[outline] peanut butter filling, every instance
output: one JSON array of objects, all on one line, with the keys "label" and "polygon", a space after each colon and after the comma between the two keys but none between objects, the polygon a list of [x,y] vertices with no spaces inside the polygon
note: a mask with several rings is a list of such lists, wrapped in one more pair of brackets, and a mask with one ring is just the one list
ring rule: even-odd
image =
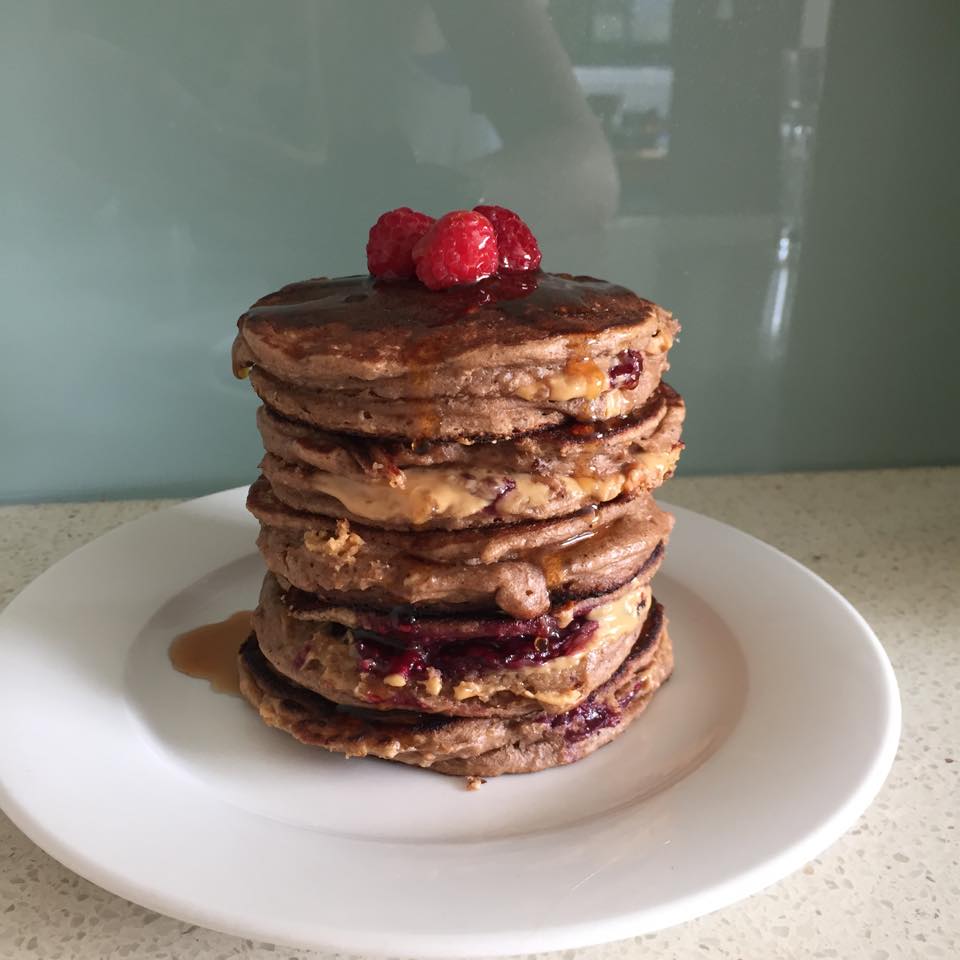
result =
[{"label": "peanut butter filling", "polygon": [[620,472],[604,476],[543,476],[527,473],[505,475],[491,472],[465,472],[430,468],[410,468],[405,471],[402,486],[378,479],[351,475],[339,475],[319,470],[310,473],[310,490],[336,498],[353,516],[376,523],[420,524],[437,519],[462,520],[491,509],[499,516],[514,518],[536,516],[554,501],[562,501],[571,511],[589,502],[606,502],[634,489],[655,487],[674,469],[680,449],[665,451],[635,453],[622,467]]},{"label": "peanut butter filling", "polygon": [[595,399],[609,388],[608,374],[592,359],[569,360],[562,373],[551,374],[538,382],[521,384],[516,390],[516,395],[527,401],[540,400],[558,401],[562,402],[580,398]]},{"label": "peanut butter filling", "polygon": [[[622,391],[613,385],[610,374],[594,358],[569,359],[562,372],[550,374],[532,382],[523,382],[514,389],[515,395],[526,401],[540,401],[565,402],[578,399],[594,400],[606,393],[616,395],[618,399],[608,402],[609,416],[619,416],[628,405]],[[668,352],[674,341],[669,330],[665,328],[657,331],[644,348],[643,353],[649,358],[657,358]]]}]

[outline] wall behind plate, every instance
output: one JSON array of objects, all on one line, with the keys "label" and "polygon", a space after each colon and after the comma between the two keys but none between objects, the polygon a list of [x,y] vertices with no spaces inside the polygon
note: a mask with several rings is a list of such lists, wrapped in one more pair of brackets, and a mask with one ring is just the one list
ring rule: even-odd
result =
[{"label": "wall behind plate", "polygon": [[671,307],[685,324],[670,377],[690,404],[684,471],[703,472],[957,461],[957,382],[957,112],[944,95],[956,81],[957,6],[950,1],[903,4],[818,0],[496,0],[484,2],[188,0],[0,0],[0,279],[3,295],[0,401],[0,500],[199,493],[251,480],[259,457],[252,392],[230,376],[228,353],[236,317],[254,298],[292,279],[362,271],[366,230],[381,211],[404,203],[434,213],[486,199],[517,207],[536,227],[549,269],[591,273],[621,282]]}]

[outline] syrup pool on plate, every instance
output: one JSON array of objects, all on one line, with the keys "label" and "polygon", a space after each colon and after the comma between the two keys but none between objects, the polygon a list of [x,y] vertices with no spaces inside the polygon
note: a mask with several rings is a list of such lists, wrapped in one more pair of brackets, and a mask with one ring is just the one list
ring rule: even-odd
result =
[{"label": "syrup pool on plate", "polygon": [[169,652],[170,662],[176,670],[189,676],[207,680],[214,691],[227,694],[239,695],[239,683],[237,665],[237,654],[240,646],[250,633],[252,611],[242,610],[221,621],[200,626],[177,636],[170,645]]}]

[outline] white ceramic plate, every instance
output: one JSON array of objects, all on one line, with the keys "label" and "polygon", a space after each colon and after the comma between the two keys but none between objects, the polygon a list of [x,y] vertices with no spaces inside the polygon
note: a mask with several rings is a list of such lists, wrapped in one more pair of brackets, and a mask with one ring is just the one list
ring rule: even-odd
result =
[{"label": "white ceramic plate", "polygon": [[489,955],[574,947],[652,931],[721,907],[761,889],[814,857],[855,822],[888,773],[899,737],[900,707],[892,668],[869,626],[843,598],[806,569],[763,543],[720,523],[682,509],[655,593],[666,605],[677,661],[675,675],[623,737],[579,764],[534,775],[493,779],[478,792],[466,792],[463,781],[373,760],[346,761],[266,728],[246,704],[172,670],[166,657],[169,640],[182,631],[254,604],[262,571],[241,490],[231,490],[152,514],[115,530],[55,565],[15,599],[0,619],[0,732],[0,802],[17,825],[45,850],[76,872],[133,901],[191,922],[257,939],[357,953],[446,957]]}]

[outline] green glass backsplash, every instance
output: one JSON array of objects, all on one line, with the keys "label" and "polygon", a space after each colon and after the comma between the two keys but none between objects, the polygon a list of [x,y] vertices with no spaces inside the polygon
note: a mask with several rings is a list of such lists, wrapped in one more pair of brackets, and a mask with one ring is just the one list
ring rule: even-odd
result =
[{"label": "green glass backsplash", "polygon": [[434,214],[486,200],[515,207],[540,237],[546,269],[589,273],[626,284],[671,308],[684,324],[668,379],[688,397],[685,472],[716,472],[955,461],[960,451],[957,412],[957,110],[939,97],[956,79],[957,5],[813,0],[498,0],[489,2],[170,0],[0,0],[0,237],[3,314],[0,500],[199,493],[252,480],[259,456],[252,391],[230,375],[229,352],[236,317],[252,300],[292,279],[363,271],[366,230],[382,210],[406,204]]}]

